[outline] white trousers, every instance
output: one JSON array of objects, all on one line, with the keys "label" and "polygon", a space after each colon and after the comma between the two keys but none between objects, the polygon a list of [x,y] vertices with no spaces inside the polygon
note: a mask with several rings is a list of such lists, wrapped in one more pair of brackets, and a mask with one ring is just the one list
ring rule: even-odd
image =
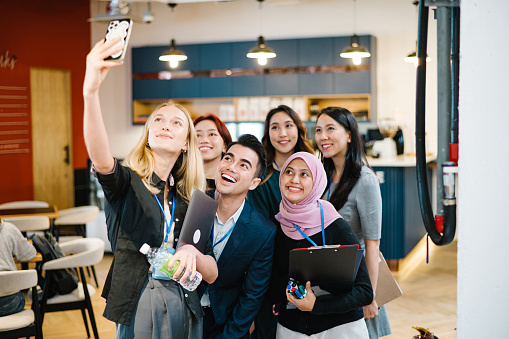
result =
[{"label": "white trousers", "polygon": [[278,323],[277,328],[276,339],[369,339],[369,337],[366,325],[364,319],[359,319],[359,320],[341,325],[335,327],[319,333],[314,334],[310,336],[301,333],[295,332],[283,326]]}]

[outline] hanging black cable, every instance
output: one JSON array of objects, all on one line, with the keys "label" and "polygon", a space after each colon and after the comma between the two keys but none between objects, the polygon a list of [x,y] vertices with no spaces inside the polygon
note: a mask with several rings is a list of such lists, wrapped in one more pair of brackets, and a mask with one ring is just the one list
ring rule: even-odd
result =
[{"label": "hanging black cable", "polygon": [[[424,224],[430,238],[437,245],[445,245],[450,243],[454,238],[456,223],[456,201],[454,195],[454,175],[448,177],[449,185],[445,191],[444,206],[444,225],[443,234],[437,231],[434,218],[428,186],[425,139],[425,126],[426,66],[427,42],[428,28],[429,8],[424,5],[424,1],[419,1],[418,37],[417,44],[417,54],[418,60],[416,86],[416,162],[417,180],[419,200]],[[443,164],[444,168],[442,171],[452,173],[448,170],[456,164],[447,162]]]}]

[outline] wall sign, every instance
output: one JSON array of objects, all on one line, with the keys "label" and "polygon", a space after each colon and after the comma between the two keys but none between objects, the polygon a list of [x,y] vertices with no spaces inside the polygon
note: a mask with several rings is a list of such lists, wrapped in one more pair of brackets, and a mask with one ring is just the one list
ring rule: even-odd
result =
[{"label": "wall sign", "polygon": [[9,51],[7,50],[1,55],[0,56],[0,68],[6,68],[12,70],[14,69],[17,58],[15,55],[9,55]]}]

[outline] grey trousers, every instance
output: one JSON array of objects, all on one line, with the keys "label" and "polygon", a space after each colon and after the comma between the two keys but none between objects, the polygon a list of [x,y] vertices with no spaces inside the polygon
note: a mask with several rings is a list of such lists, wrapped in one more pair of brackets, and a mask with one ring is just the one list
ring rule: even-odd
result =
[{"label": "grey trousers", "polygon": [[201,339],[203,335],[202,322],[198,323],[186,304],[183,293],[177,283],[171,280],[156,280],[149,274],[136,308],[130,326],[117,324],[116,339],[147,339],[151,338],[156,339]]}]

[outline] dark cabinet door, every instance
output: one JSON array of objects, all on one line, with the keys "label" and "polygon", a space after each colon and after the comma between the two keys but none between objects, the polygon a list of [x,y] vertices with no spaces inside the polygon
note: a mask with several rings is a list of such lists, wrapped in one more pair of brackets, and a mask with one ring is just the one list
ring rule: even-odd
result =
[{"label": "dark cabinet door", "polygon": [[265,91],[265,95],[277,95],[275,96],[284,95],[293,95],[298,92],[298,74],[286,74],[284,75],[269,75],[263,76],[264,80]]},{"label": "dark cabinet door", "polygon": [[362,71],[358,72],[353,72],[337,73],[333,74],[334,78],[334,93],[341,94],[350,94],[367,93],[371,93],[371,76],[370,72]]},{"label": "dark cabinet door", "polygon": [[134,80],[132,89],[133,93],[133,100],[154,99],[165,99],[170,96],[169,81],[165,80],[153,79],[147,80]]},{"label": "dark cabinet door", "polygon": [[334,56],[339,56],[339,53],[337,53],[333,50],[334,44],[333,38],[314,38],[312,39],[299,39],[298,42],[299,45],[298,50],[298,54],[299,58],[298,63],[299,66],[311,66],[330,65],[334,65]]},{"label": "dark cabinet door", "polygon": [[304,95],[312,95],[333,94],[333,84],[334,78],[332,73],[321,73],[319,74],[299,74],[299,94]]},{"label": "dark cabinet door", "polygon": [[201,97],[228,97],[232,96],[232,89],[231,82],[232,82],[230,77],[225,77],[207,78],[203,77],[205,78],[200,78],[201,90]]},{"label": "dark cabinet door", "polygon": [[265,95],[264,84],[264,80],[263,76],[237,76],[232,78],[232,90],[233,96],[237,97],[248,96],[260,96]]},{"label": "dark cabinet door", "polygon": [[191,78],[189,79],[175,79],[169,80],[170,94],[170,98],[174,99],[183,98],[197,98],[201,96],[200,85],[199,78]]},{"label": "dark cabinet door", "polygon": [[200,60],[200,70],[226,70],[230,68],[232,62],[231,61],[232,54],[231,49],[231,43],[216,43],[214,44],[202,44],[199,48],[200,52],[199,56]]}]

